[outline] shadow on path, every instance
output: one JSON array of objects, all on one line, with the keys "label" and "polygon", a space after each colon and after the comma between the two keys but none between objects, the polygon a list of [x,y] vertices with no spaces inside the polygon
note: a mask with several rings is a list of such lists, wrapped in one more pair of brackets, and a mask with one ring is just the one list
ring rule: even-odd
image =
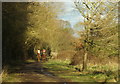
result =
[{"label": "shadow on path", "polygon": [[42,65],[42,63],[40,62],[32,62],[34,63],[29,63],[25,64],[22,68],[12,73],[16,73],[20,75],[17,76],[21,78],[23,82],[69,82],[72,80],[61,78],[60,78],[56,76],[52,73],[51,74],[47,68],[43,68]]}]

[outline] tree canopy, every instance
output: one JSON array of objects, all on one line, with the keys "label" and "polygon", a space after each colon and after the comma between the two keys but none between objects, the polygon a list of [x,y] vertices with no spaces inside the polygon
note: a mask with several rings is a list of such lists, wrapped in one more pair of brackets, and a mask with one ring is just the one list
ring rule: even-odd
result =
[{"label": "tree canopy", "polygon": [[[48,47],[53,51],[59,51],[63,49],[68,49],[73,46],[71,44],[71,43],[73,39],[72,33],[73,31],[70,26],[69,22],[61,21],[57,19],[57,17],[61,10],[61,9],[55,6],[58,6],[54,3],[55,4],[44,2],[33,2],[19,3],[15,2],[17,3],[3,3],[3,43],[3,61],[9,62],[9,59],[17,60],[26,59],[32,57],[32,56],[28,54],[29,49],[30,50],[33,50],[45,48],[47,49]],[[60,6],[63,4],[61,3],[58,5]],[[53,7],[57,9],[53,10]],[[8,58],[8,60],[5,59]],[[32,52],[34,53],[36,52]]]}]

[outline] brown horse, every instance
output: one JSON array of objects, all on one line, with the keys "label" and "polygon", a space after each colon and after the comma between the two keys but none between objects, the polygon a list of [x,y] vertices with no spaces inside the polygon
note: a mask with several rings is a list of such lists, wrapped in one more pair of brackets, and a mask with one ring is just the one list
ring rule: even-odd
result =
[{"label": "brown horse", "polygon": [[44,63],[46,60],[46,50],[44,49],[43,48],[41,58]]}]

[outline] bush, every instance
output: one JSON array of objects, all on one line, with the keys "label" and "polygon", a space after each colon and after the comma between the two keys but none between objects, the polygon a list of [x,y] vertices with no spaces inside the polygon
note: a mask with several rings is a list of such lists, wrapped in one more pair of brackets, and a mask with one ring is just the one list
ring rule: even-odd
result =
[{"label": "bush", "polygon": [[75,53],[75,51],[71,50],[67,50],[65,51],[60,51],[57,56],[57,59],[64,60],[71,60]]},{"label": "bush", "polygon": [[83,60],[84,52],[85,51],[81,50],[77,52],[76,52],[72,58],[71,61],[70,65],[75,65],[82,64]]}]

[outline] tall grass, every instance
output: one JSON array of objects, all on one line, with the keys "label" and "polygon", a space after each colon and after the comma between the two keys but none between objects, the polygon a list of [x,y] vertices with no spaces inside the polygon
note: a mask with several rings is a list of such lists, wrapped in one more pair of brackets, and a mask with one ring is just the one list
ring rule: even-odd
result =
[{"label": "tall grass", "polygon": [[4,66],[0,75],[1,81],[3,81],[7,78],[8,74],[8,66],[5,66],[5,68]]}]

